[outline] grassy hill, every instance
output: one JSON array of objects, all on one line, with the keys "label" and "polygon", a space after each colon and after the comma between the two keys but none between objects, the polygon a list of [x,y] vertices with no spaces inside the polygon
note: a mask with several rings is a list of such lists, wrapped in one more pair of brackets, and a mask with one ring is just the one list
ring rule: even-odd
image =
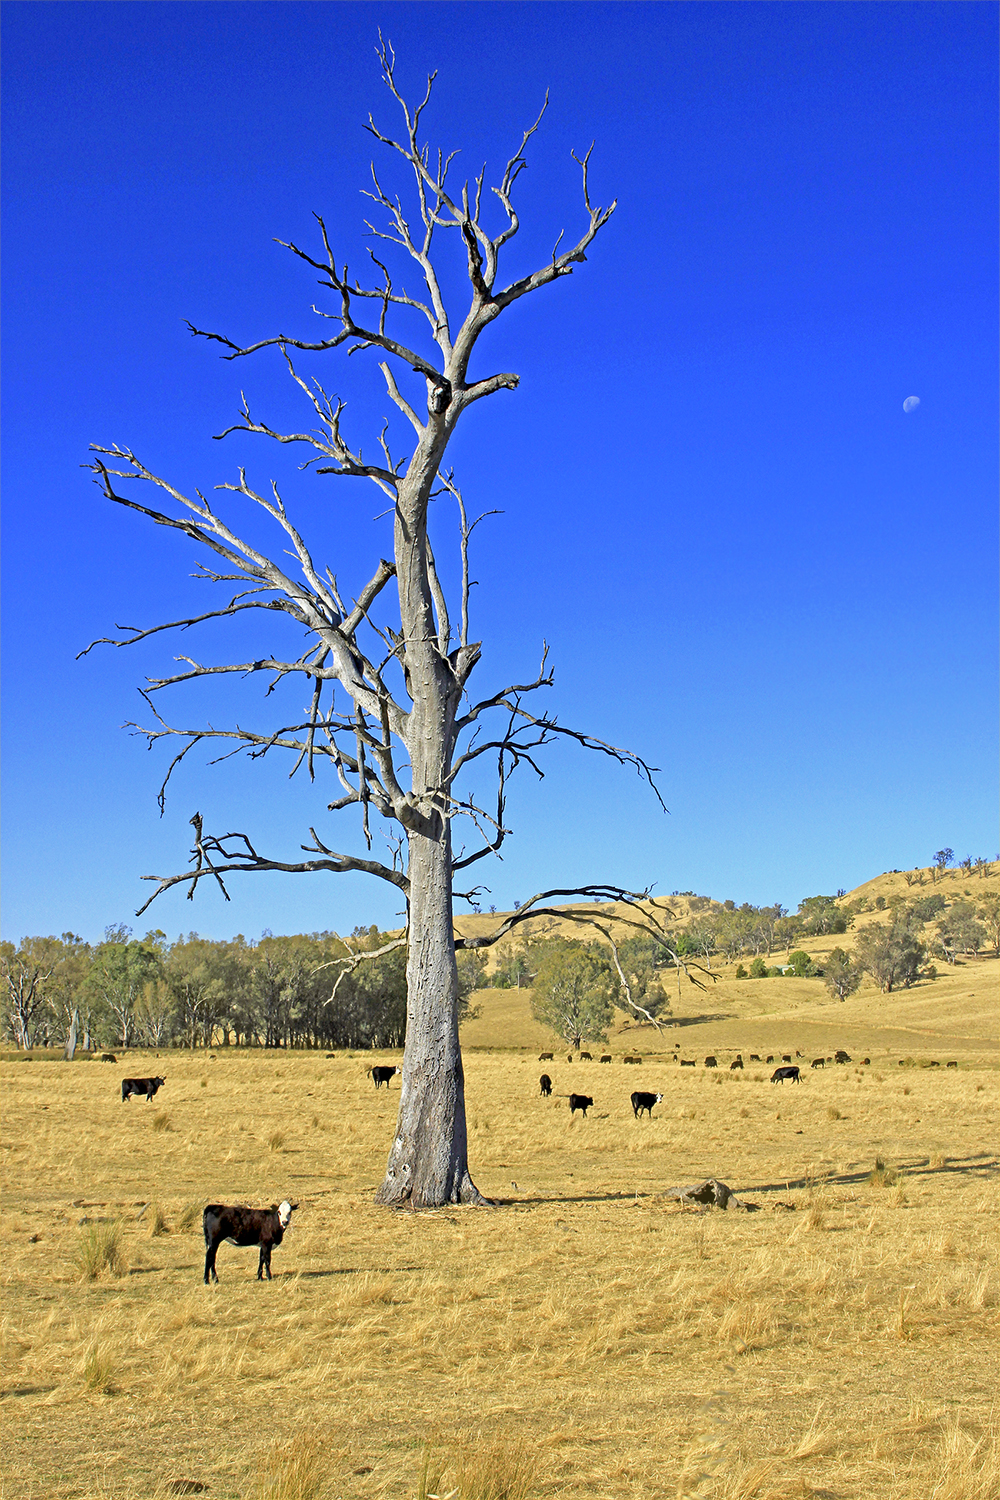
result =
[{"label": "grassy hill", "polygon": [[[891,1054],[929,1060],[948,1051],[948,1059],[992,1054],[997,1041],[997,959],[962,957],[953,965],[937,963],[938,976],[884,996],[868,979],[846,1003],[832,1000],[820,978],[736,979],[737,964],[711,959],[712,977],[701,990],[680,975],[671,992],[671,1013],[661,1030],[617,1012],[607,1049],[617,1060],[622,1053],[671,1056],[676,1042],[685,1056],[700,1057],[709,1052],[775,1053],[800,1051],[809,1057],[827,1055],[838,1046],[882,1060]],[[852,914],[853,926],[846,934],[795,938],[794,943],[821,964],[833,947],[851,948],[855,931],[874,921],[886,920],[888,904],[938,893],[948,901],[977,901],[1000,884],[996,877],[983,879],[960,870],[938,873],[926,870],[884,872],[839,898],[837,904]],[[462,1026],[462,1041],[465,1048],[558,1050],[554,1036],[531,1018],[531,989],[486,989],[473,996],[478,1015]],[[555,916],[524,924],[528,934],[597,939],[595,929]],[[595,915],[609,924],[616,938],[628,936],[625,905],[584,903],[566,909]],[[666,897],[672,930],[683,930],[707,903],[703,896]],[[504,914],[460,917],[456,925],[467,936],[494,930]],[[495,968],[498,951],[493,949],[488,963]],[[784,951],[774,952],[773,964],[782,962]]]}]

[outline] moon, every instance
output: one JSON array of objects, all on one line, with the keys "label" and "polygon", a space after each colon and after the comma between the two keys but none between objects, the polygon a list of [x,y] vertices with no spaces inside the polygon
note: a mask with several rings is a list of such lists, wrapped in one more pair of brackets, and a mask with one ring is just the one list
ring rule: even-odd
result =
[{"label": "moon", "polygon": [[904,399],[902,404],[904,412],[908,414],[916,409],[920,403],[920,397],[911,395]]}]

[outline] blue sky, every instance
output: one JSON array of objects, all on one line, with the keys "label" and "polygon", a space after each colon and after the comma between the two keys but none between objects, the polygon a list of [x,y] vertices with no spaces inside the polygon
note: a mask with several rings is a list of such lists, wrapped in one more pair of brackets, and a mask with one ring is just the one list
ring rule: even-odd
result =
[{"label": "blue sky", "polygon": [[[550,106],[517,189],[523,229],[506,262],[511,279],[583,226],[575,151],[594,141],[592,195],[620,206],[576,274],[514,307],[491,331],[483,363],[519,372],[522,385],[469,411],[452,452],[470,509],[504,511],[477,531],[473,633],[484,641],[481,689],[532,673],[547,639],[560,721],[634,749],[659,768],[667,816],[633,776],[569,746],[549,754],[544,782],[513,782],[504,863],[479,868],[499,909],[540,889],[597,880],[784,904],[929,860],[936,849],[996,855],[996,461],[995,126],[997,6],[979,3],[626,4],[274,3],[8,3],[4,4],[4,936],[72,930],[94,939],[149,894],[139,876],[184,869],[194,809],[215,829],[246,827],[273,853],[293,859],[311,823],[337,847],[360,852],[357,827],[324,811],[333,789],[292,780],[279,762],[184,768],[159,818],[155,796],[167,759],[118,727],[141,714],[137,687],[183,648],[217,661],[255,650],[240,633],[75,654],[118,622],[147,625],[206,604],[190,578],[197,549],[104,502],[82,468],[90,442],[125,442],[182,488],[274,477],[317,554],[355,591],[391,543],[379,496],[360,481],[314,478],[260,438],[211,439],[234,419],[241,386],[268,420],[302,423],[274,350],[233,366],[186,332],[185,319],[248,341],[282,331],[315,338],[314,279],[274,238],[312,245],[316,210],[352,268],[366,260],[364,183],[376,144],[361,128],[368,113],[396,128],[373,50],[379,26],[396,44],[400,82],[413,94],[439,69],[426,136],[497,172],[550,89]],[[230,905],[204,886],[192,904],[171,892],[135,925],[221,936],[394,923],[399,899],[375,880],[321,875],[233,879]],[[347,400],[351,436],[371,448],[388,406],[373,357],[331,354],[307,369]],[[175,700],[175,721],[270,725],[260,686],[252,681]]]}]

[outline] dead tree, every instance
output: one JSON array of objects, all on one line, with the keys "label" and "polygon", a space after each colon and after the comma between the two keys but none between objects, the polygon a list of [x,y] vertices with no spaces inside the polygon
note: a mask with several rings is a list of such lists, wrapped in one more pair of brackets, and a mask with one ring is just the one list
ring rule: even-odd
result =
[{"label": "dead tree", "polygon": [[[400,137],[384,134],[369,116],[368,131],[412,177],[413,211],[409,214],[372,164],[372,283],[363,286],[338,259],[325,222],[317,216],[321,257],[288,243],[287,248],[316,273],[331,303],[313,312],[333,324],[330,336],[313,341],[279,334],[246,344],[190,325],[192,333],[221,344],[232,361],[274,347],[309,405],[313,431],[282,432],[252,414],[246,397],[233,430],[307,448],[316,475],[365,478],[386,495],[393,518],[393,560],[382,559],[356,597],[344,597],[333,572],[317,563],[273,482],[261,494],[240,468],[238,481],[217,485],[266,511],[294,563],[249,544],[198,490],[193,498],[151,471],[130,448],[94,446],[93,470],[107,497],[189,537],[215,557],[199,576],[238,590],[217,608],[166,624],[121,630],[110,644],[130,645],[161,631],[252,611],[281,612],[306,634],[306,648],[289,658],[263,651],[256,660],[210,665],[183,655],[179,672],[149,680],[144,694],[154,717],[138,732],[179,743],[163,783],[194,746],[217,743],[258,756],[283,748],[312,776],[323,761],[338,778],[340,792],[327,810],[358,808],[366,854],[339,853],[313,828],[300,860],[262,854],[246,831],[210,834],[196,812],[192,870],[156,879],[155,895],[180,883],[192,893],[206,877],[223,884],[230,872],[367,871],[405,895],[408,1001],[405,1062],[397,1128],[378,1202],[416,1206],[483,1201],[468,1172],[462,1061],[458,1039],[453,880],[504,842],[506,781],[520,764],[538,771],[536,751],[562,735],[634,769],[652,785],[651,768],[637,755],[561,725],[545,711],[533,711],[531,695],[553,682],[544,654],[535,678],[471,697],[467,688],[481,647],[470,635],[469,541],[474,528],[444,457],[458,422],[473,403],[518,386],[516,373],[470,373],[479,336],[515,303],[571,274],[615,209],[591,204],[588,177],[591,150],[576,159],[582,175],[583,231],[571,248],[558,247],[538,269],[505,284],[498,272],[502,255],[519,230],[513,195],[539,115],[490,191],[484,192],[485,171],[455,192],[448,183],[452,155],[434,154],[417,137],[435,75],[416,109],[408,105],[396,85],[392,48],[379,47],[384,82],[403,115]],[[296,721],[267,729],[184,727],[168,722],[152,704],[162,689],[215,674],[265,674],[304,681],[308,703]],[[410,452],[392,452],[388,418],[381,429],[379,461],[364,458],[342,429],[344,402],[296,369],[294,351],[325,352],[376,350],[389,398],[411,428]],[[462,581],[456,609],[448,608],[428,529],[428,506],[438,496],[451,507]],[[459,320],[446,307],[437,253],[450,238],[468,274],[469,299]],[[460,790],[458,778],[485,758],[497,768],[488,807]],[[389,863],[372,857],[371,811],[398,829]],[[411,296],[385,263],[401,254],[414,262],[424,290]],[[429,358],[405,332],[405,319],[425,320],[435,349]],[[163,511],[122,493],[126,479],[161,492]],[[478,841],[469,852],[452,844],[455,818],[469,819]],[[591,897],[626,899],[616,888],[585,887]],[[454,894],[474,903],[480,886]]]}]

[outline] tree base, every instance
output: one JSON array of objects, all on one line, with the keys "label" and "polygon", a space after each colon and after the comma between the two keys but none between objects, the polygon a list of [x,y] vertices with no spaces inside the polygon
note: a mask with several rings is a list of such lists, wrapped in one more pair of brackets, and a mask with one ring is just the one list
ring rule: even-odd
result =
[{"label": "tree base", "polygon": [[427,1188],[420,1190],[405,1182],[400,1181],[396,1174],[389,1173],[375,1195],[375,1203],[382,1206],[413,1211],[459,1205],[480,1207],[493,1206],[493,1201],[482,1195],[467,1173],[446,1192],[436,1192]]}]

